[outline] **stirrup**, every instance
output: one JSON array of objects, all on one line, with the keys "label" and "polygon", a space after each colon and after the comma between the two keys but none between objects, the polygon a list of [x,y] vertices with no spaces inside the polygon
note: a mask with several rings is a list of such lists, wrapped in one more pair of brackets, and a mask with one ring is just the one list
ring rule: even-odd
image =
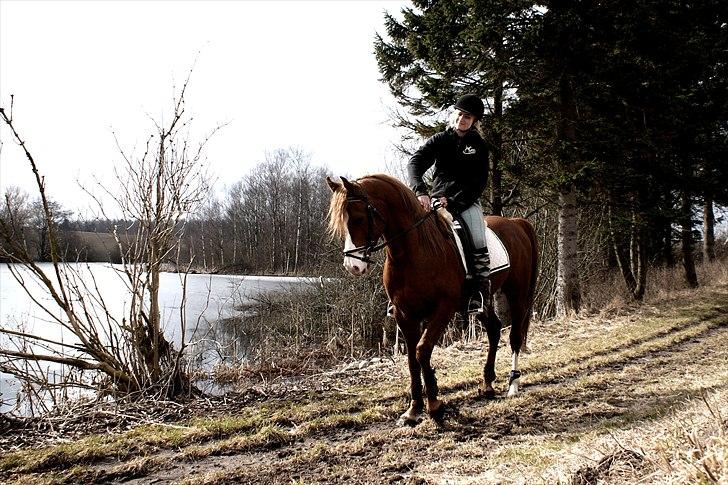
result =
[{"label": "stirrup", "polygon": [[393,317],[394,315],[394,308],[395,310],[394,304],[390,301],[389,300],[387,304],[386,315],[388,317]]},{"label": "stirrup", "polygon": [[468,301],[468,314],[473,314],[478,315],[486,312],[486,301],[481,291],[477,291]]}]

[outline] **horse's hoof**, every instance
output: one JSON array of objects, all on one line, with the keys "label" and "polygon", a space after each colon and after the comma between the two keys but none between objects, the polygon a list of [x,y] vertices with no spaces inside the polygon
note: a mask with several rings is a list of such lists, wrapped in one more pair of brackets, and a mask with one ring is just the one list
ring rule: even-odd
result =
[{"label": "horse's hoof", "polygon": [[433,416],[441,412],[444,406],[443,407],[443,402],[440,400],[436,399],[432,401],[428,401],[427,409],[428,415]]},{"label": "horse's hoof", "polygon": [[397,426],[402,427],[408,426],[409,427],[413,427],[417,425],[423,421],[424,417],[421,413],[419,414],[412,414],[408,412],[403,413],[396,422]]},{"label": "horse's hoof", "polygon": [[496,398],[496,393],[494,389],[492,388],[483,389],[482,387],[478,389],[478,393],[481,398],[488,400],[495,400]]},{"label": "horse's hoof", "polygon": [[445,415],[447,410],[447,406],[440,401],[440,405],[438,405],[436,409],[432,410],[432,409],[428,410],[428,414],[432,420],[439,424],[443,424]]},{"label": "horse's hoof", "polygon": [[428,402],[427,410],[428,414],[436,423],[441,424],[443,420],[447,406],[440,400],[435,400]]}]

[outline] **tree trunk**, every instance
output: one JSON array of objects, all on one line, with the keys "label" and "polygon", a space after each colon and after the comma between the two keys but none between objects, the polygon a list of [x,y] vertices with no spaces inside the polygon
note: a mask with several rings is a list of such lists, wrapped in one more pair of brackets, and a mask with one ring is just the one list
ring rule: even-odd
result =
[{"label": "tree trunk", "polygon": [[223,226],[222,221],[218,221],[219,227],[218,236],[219,252],[220,258],[219,267],[221,268],[225,266],[225,254],[224,256],[225,245],[224,241],[225,241],[223,230]]},{"label": "tree trunk", "polygon": [[692,231],[693,230],[692,215],[692,209],[690,193],[687,189],[683,189],[681,199],[681,233],[683,265],[685,270],[685,278],[688,285],[694,288],[698,286],[698,281],[695,267],[694,256],[694,243]]},{"label": "tree trunk", "polygon": [[610,237],[618,267],[626,284],[628,290],[633,298],[638,301],[643,301],[646,286],[647,258],[645,230],[642,218],[633,213],[630,222],[630,239],[628,244],[625,237],[620,231],[624,231],[623,225],[618,224],[610,206],[608,220]]},{"label": "tree trunk", "polygon": [[201,222],[200,241],[201,247],[202,263],[203,269],[207,269],[206,247],[205,242],[205,237],[206,231],[204,218]]},{"label": "tree trunk", "polygon": [[[581,293],[578,275],[578,259],[577,255],[578,235],[576,200],[576,189],[571,183],[559,189],[558,256],[557,283],[556,292],[556,314],[563,316],[572,311],[579,312],[581,299]],[[559,82],[559,103],[560,107],[559,138],[568,145],[574,146],[576,139],[575,125],[577,117],[574,96],[568,76],[563,75]],[[567,147],[559,154],[562,171],[569,173],[574,172],[573,149]]]},{"label": "tree trunk", "polygon": [[612,244],[617,265],[622,275],[628,290],[633,295],[637,287],[637,282],[631,269],[632,267],[626,245],[623,240],[624,238],[620,232],[621,226],[615,221],[613,212],[610,206],[609,213],[609,231]]},{"label": "tree trunk", "polygon": [[709,195],[705,195],[704,199],[703,222],[703,257],[705,262],[715,261],[715,242],[714,227],[715,221],[713,209],[713,200]]},{"label": "tree trunk", "polygon": [[147,364],[153,381],[157,380],[161,374],[159,349],[160,345],[161,319],[159,304],[159,265],[157,249],[152,245],[150,256],[149,269],[151,278],[150,282],[149,293],[150,300],[149,307],[149,333],[152,345],[150,357],[148,355]]},{"label": "tree trunk", "polygon": [[672,210],[675,206],[673,195],[668,191],[664,191],[659,197],[658,204],[662,207],[662,211],[656,215],[654,220],[656,236],[658,237],[659,244],[657,248],[659,251],[659,262],[669,269],[675,267],[675,257],[673,249],[673,229],[672,225],[676,218],[672,215]]},{"label": "tree trunk", "polygon": [[237,214],[232,219],[232,230],[233,234],[232,249],[233,249],[232,260],[233,264],[237,264],[239,263],[237,255],[238,243]]},{"label": "tree trunk", "polygon": [[578,312],[580,308],[581,296],[578,275],[577,240],[577,224],[576,191],[571,187],[559,193],[558,242],[558,267],[557,271],[556,306],[557,315],[562,316],[574,311]]},{"label": "tree trunk", "polygon": [[302,217],[301,210],[299,206],[299,211],[297,216],[296,231],[295,241],[294,256],[294,272],[298,273],[299,256],[301,235]]},{"label": "tree trunk", "polygon": [[672,269],[675,265],[675,259],[673,251],[672,236],[672,225],[669,219],[665,218],[662,222],[662,239],[661,239],[663,247],[663,258],[665,266]]},{"label": "tree trunk", "polygon": [[166,139],[165,135],[161,134],[160,138],[159,157],[155,183],[156,183],[154,206],[154,221],[150,223],[149,238],[149,258],[150,284],[149,324],[152,343],[152,364],[149,369],[152,379],[155,383],[161,375],[160,357],[161,317],[159,303],[159,278],[161,259],[163,251],[160,247],[159,238],[164,228],[160,227],[164,212],[165,200],[165,191],[164,186],[166,161],[165,157]]},{"label": "tree trunk", "polygon": [[636,301],[642,301],[644,297],[646,287],[647,263],[647,255],[646,244],[645,229],[641,221],[638,221],[637,227],[634,229],[634,233],[636,240],[634,245],[635,247],[633,255],[637,260],[632,264],[636,271],[635,278],[637,284],[632,294]]}]

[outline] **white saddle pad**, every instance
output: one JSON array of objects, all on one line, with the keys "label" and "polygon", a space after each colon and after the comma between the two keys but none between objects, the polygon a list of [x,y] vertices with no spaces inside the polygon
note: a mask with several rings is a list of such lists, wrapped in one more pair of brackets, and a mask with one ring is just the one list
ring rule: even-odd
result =
[{"label": "white saddle pad", "polygon": [[510,267],[510,263],[509,256],[505,247],[502,242],[494,232],[488,227],[486,227],[486,241],[488,248],[490,259],[490,272],[493,273],[504,270]]}]

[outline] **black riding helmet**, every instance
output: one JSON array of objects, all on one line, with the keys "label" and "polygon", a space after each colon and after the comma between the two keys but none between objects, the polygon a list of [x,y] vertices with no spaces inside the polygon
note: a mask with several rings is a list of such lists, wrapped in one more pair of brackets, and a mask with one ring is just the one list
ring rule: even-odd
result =
[{"label": "black riding helmet", "polygon": [[469,113],[476,117],[479,121],[483,117],[484,111],[484,105],[481,99],[477,96],[473,94],[466,94],[458,99],[454,106],[455,108]]}]

